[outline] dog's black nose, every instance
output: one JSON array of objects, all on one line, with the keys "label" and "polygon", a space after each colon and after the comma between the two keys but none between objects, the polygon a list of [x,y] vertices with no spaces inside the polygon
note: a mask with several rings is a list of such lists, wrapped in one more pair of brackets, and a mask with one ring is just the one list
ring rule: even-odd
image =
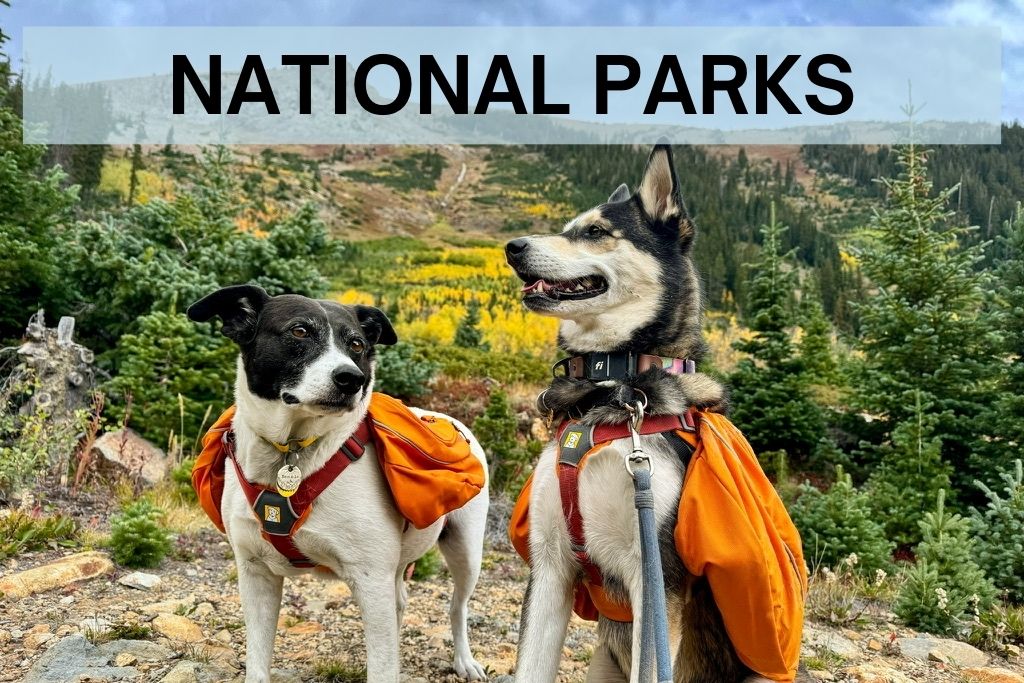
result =
[{"label": "dog's black nose", "polygon": [[517,255],[523,252],[527,247],[529,243],[528,238],[518,238],[508,242],[505,247],[506,255],[511,256]]},{"label": "dog's black nose", "polygon": [[345,394],[349,395],[354,394],[360,390],[363,384],[365,377],[363,373],[356,368],[346,367],[338,367],[332,374],[332,379],[338,390]]}]

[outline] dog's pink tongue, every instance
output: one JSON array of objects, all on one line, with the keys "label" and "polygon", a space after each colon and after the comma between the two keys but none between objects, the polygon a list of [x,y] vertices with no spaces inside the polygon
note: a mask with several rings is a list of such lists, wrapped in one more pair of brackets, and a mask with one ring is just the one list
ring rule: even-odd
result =
[{"label": "dog's pink tongue", "polygon": [[530,285],[524,285],[522,289],[522,293],[530,293],[539,290],[543,292],[546,284],[544,280],[540,280]]}]

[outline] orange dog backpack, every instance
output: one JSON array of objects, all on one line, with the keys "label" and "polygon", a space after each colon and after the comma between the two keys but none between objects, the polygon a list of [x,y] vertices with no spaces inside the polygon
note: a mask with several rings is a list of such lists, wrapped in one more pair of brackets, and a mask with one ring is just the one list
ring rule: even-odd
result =
[{"label": "orange dog backpack", "polygon": [[[367,419],[380,463],[399,511],[415,528],[426,528],[446,514],[463,506],[484,488],[486,477],[483,464],[472,454],[469,442],[450,420],[432,416],[419,417],[399,400],[375,392],[371,399]],[[219,530],[224,531],[221,509],[226,461],[231,456],[230,435],[235,409],[232,405],[217,420],[203,438],[203,448],[192,469],[192,481],[203,509]]]},{"label": "orange dog backpack", "polygon": [[[800,537],[771,482],[766,478],[748,442],[729,420],[718,413],[696,412],[695,426],[687,427],[691,420],[680,418],[663,430],[653,426],[658,422],[670,424],[664,417],[645,419],[655,431],[672,431],[694,449],[686,471],[674,533],[676,551],[690,574],[706,577],[732,643],[741,661],[755,672],[773,681],[793,682],[799,659],[807,578]],[[616,604],[606,596],[599,582],[585,573],[576,590],[574,609],[580,617],[595,620],[599,614],[616,621],[632,620],[631,606]],[[532,478],[521,493],[510,519],[510,538],[517,552],[529,563],[529,502]],[[602,437],[615,431],[602,426],[578,466],[584,467],[586,456],[594,453],[629,431]],[[559,430],[559,438],[571,439],[579,430]]]}]

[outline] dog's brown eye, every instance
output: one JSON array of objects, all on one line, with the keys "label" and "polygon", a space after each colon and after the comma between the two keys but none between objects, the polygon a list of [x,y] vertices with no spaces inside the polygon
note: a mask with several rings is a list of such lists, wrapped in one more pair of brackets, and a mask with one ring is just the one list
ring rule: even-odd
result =
[{"label": "dog's brown eye", "polygon": [[602,228],[595,225],[596,226],[590,226],[587,230],[587,235],[593,237],[598,237],[603,236],[608,234],[607,231]]},{"label": "dog's brown eye", "polygon": [[349,346],[352,351],[356,353],[362,353],[365,349],[365,344],[362,340],[358,339],[354,339],[349,342]]},{"label": "dog's brown eye", "polygon": [[300,339],[308,337],[308,330],[304,326],[298,325],[290,329],[291,334],[295,337]]}]

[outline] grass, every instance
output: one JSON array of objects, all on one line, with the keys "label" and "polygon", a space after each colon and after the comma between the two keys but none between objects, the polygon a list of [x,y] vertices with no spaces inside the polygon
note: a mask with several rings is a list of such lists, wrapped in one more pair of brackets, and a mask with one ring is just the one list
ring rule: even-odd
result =
[{"label": "grass", "polygon": [[85,634],[88,640],[96,644],[100,644],[117,640],[149,640],[153,638],[153,632],[151,628],[147,626],[139,624],[120,623],[112,625],[109,629],[101,632],[97,632],[89,630]]},{"label": "grass", "polygon": [[414,568],[411,579],[419,581],[428,579],[434,577],[441,571],[443,564],[441,556],[437,547],[435,545],[414,563]]},{"label": "grass", "polygon": [[822,650],[818,655],[805,657],[801,660],[808,670],[827,671],[831,673],[835,673],[842,667],[846,659],[842,656],[829,650]]},{"label": "grass", "polygon": [[[184,495],[178,482],[168,476],[140,496],[146,499],[163,512],[162,524],[165,529],[175,534],[192,534],[207,528],[213,528],[211,523],[194,498]],[[125,506],[139,499],[140,493],[132,482],[126,478],[122,478],[114,484],[114,495],[120,506]]]},{"label": "grass", "polygon": [[78,545],[76,523],[72,518],[61,514],[36,516],[19,510],[15,510],[0,516],[0,560],[15,556],[21,553],[42,550],[49,548],[72,547]]},{"label": "grass", "polygon": [[315,663],[313,667],[314,679],[318,683],[365,683],[367,674],[365,667],[358,667],[336,660],[322,660]]},{"label": "grass", "polygon": [[899,589],[899,581],[883,572],[872,577],[862,576],[848,566],[840,566],[834,571],[826,568],[813,572],[810,578],[805,610],[807,616],[816,620],[836,625],[846,626],[862,624],[872,620],[873,608],[893,604]]}]

